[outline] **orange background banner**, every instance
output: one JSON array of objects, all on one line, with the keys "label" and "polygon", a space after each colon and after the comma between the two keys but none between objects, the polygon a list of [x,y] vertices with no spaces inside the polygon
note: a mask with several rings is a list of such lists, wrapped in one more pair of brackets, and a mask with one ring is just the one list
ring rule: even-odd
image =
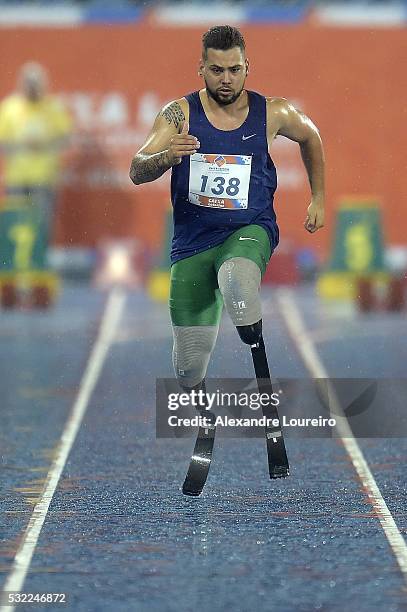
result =
[{"label": "orange background banner", "polygon": [[[146,23],[132,26],[88,26],[75,29],[2,29],[0,43],[0,98],[14,89],[16,74],[22,63],[29,60],[39,61],[49,69],[53,91],[61,95],[71,110],[76,124],[75,142],[63,175],[62,196],[56,223],[56,242],[65,245],[94,245],[105,236],[136,236],[152,249],[159,249],[162,238],[164,214],[169,204],[169,173],[154,183],[134,188],[127,176],[131,157],[141,144],[159,108],[165,103],[202,86],[196,71],[203,28],[165,28]],[[293,240],[297,246],[314,246],[322,256],[327,254],[332,236],[333,210],[343,196],[373,196],[383,204],[386,243],[405,243],[407,226],[404,199],[407,187],[405,153],[402,142],[407,116],[407,81],[401,72],[407,52],[405,29],[348,29],[324,28],[311,25],[289,26],[252,25],[243,27],[251,69],[246,86],[267,95],[287,97],[313,119],[320,129],[325,147],[327,167],[327,227],[316,235],[309,236],[302,227],[310,194],[297,145],[281,137],[277,138],[271,152],[278,170],[279,186],[275,203],[282,236]]]}]

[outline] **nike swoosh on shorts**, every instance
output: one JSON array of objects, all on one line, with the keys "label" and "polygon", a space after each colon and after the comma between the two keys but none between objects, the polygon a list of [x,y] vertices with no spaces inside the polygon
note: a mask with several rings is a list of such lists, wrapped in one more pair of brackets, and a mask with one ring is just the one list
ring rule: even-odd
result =
[{"label": "nike swoosh on shorts", "polygon": [[257,239],[249,237],[239,237],[239,240],[249,240],[258,241]]}]

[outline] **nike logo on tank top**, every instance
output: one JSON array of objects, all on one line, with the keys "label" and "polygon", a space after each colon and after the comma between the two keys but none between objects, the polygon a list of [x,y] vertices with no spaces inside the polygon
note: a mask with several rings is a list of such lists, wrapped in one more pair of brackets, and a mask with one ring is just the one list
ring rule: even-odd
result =
[{"label": "nike logo on tank top", "polygon": [[172,242],[171,259],[172,263],[221,244],[235,231],[246,225],[256,224],[265,228],[269,235],[272,252],[278,243],[279,233],[273,206],[273,199],[277,184],[276,168],[268,152],[266,125],[266,98],[255,92],[247,90],[249,105],[248,117],[238,129],[227,131],[216,129],[207,118],[197,91],[186,96],[189,106],[189,134],[197,137],[201,144],[197,153],[191,156],[185,156],[180,164],[172,168],[171,188],[174,222],[174,234]]}]

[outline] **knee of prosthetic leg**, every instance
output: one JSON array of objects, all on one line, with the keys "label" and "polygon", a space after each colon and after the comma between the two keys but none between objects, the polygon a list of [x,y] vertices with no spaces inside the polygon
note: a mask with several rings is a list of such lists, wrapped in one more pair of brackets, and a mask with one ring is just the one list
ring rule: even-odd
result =
[{"label": "knee of prosthetic leg", "polygon": [[236,328],[242,341],[246,344],[251,345],[258,343],[262,335],[262,319],[261,319],[255,323],[250,325],[238,326]]}]

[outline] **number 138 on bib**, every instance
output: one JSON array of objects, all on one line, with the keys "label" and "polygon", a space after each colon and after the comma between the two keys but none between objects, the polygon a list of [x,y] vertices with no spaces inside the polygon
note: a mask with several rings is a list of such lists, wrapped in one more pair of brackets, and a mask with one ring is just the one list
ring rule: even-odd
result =
[{"label": "number 138 on bib", "polygon": [[215,154],[205,154],[195,153],[190,158],[189,201],[193,204],[213,208],[232,210],[247,209],[252,157],[246,156]]}]

